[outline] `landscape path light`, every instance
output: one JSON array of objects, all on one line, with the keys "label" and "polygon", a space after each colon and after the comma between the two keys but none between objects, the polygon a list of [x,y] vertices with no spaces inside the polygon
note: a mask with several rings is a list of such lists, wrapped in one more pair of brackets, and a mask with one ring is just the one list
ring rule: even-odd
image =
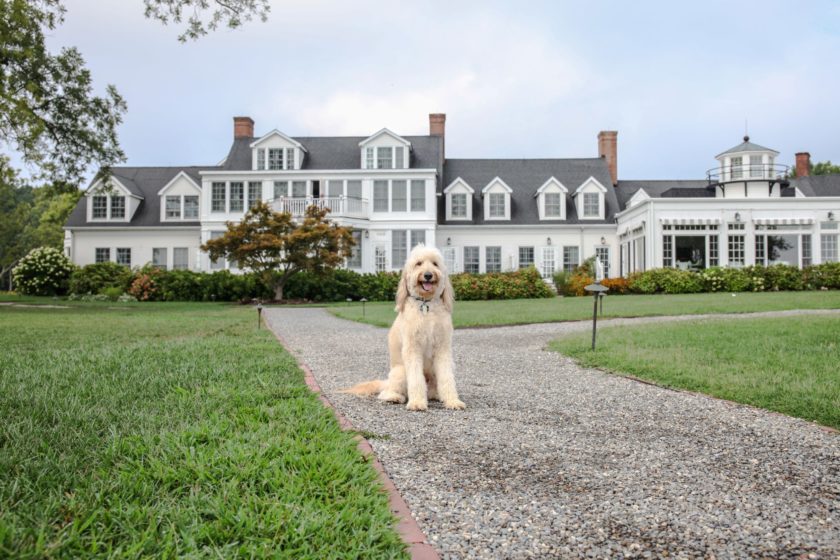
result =
[{"label": "landscape path light", "polygon": [[361,303],[362,303],[363,317],[365,317],[365,304],[368,300],[364,297],[360,299]]},{"label": "landscape path light", "polygon": [[256,308],[258,316],[258,319],[257,326],[259,330],[261,323],[261,315],[263,310],[263,306],[261,302],[257,302],[259,303],[256,306]]},{"label": "landscape path light", "polygon": [[595,263],[596,282],[592,284],[587,285],[584,289],[589,292],[593,293],[594,298],[593,315],[593,319],[592,342],[591,349],[595,351],[597,322],[598,308],[599,296],[610,289],[600,284],[604,277],[604,270],[600,260],[596,258]]}]

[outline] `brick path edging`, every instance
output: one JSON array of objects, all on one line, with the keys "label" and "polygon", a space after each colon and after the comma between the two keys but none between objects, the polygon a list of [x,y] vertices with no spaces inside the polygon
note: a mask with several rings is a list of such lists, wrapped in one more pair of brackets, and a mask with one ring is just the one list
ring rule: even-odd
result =
[{"label": "brick path edging", "polygon": [[[379,480],[383,488],[388,494],[390,510],[398,519],[397,530],[403,540],[407,545],[412,560],[439,560],[440,556],[428,540],[412,515],[408,506],[397,490],[393,482],[376,456],[370,444],[364,437],[357,433],[354,437],[357,441],[357,447],[361,453],[377,472]],[[351,422],[338,411],[323,393],[313,373],[309,367],[299,356],[294,353],[287,342],[277,333],[266,325],[280,343],[295,359],[305,374],[305,381],[309,389],[318,396],[323,405],[332,410],[341,428],[346,431],[352,431],[356,429]]]}]

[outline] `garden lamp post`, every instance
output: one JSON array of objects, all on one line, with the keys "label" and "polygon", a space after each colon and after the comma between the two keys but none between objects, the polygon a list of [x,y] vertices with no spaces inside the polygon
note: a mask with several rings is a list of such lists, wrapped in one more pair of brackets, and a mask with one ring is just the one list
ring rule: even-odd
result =
[{"label": "garden lamp post", "polygon": [[365,304],[367,301],[367,299],[363,297],[360,300],[362,304],[363,317],[365,317]]},{"label": "garden lamp post", "polygon": [[596,282],[592,284],[587,285],[584,289],[589,292],[592,292],[594,297],[593,316],[592,344],[590,349],[595,350],[596,338],[598,307],[599,298],[602,302],[602,296],[610,289],[600,284],[604,277],[603,266],[598,258],[595,261],[595,268]]},{"label": "garden lamp post", "polygon": [[258,329],[260,328],[261,320],[261,316],[263,309],[263,305],[259,302],[256,307],[257,312],[258,316],[258,324],[257,322]]}]

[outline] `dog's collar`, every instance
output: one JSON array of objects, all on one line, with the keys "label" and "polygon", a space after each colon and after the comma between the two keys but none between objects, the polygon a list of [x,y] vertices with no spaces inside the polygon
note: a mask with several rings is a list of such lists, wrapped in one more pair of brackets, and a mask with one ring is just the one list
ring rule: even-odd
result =
[{"label": "dog's collar", "polygon": [[430,312],[430,304],[431,300],[427,300],[418,296],[412,295],[412,299],[414,299],[419,302],[419,308],[421,312],[426,313]]}]

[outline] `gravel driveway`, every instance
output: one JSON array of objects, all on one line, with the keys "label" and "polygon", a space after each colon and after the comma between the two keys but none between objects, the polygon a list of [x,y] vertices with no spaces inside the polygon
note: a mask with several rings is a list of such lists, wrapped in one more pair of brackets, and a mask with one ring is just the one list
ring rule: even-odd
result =
[{"label": "gravel driveway", "polygon": [[[584,323],[561,323],[455,331],[455,374],[467,411],[447,411],[434,401],[427,413],[409,413],[403,407],[337,393],[340,388],[387,375],[386,330],[338,319],[321,309],[267,308],[268,324],[289,343],[291,352],[310,366],[328,399],[366,436],[418,522],[444,558],[647,557],[705,557],[840,558],[840,436],[803,421],[694,394],[672,391],[577,366],[569,359],[543,349],[549,340],[591,325]],[[672,320],[676,318],[605,320],[604,325]]]}]

